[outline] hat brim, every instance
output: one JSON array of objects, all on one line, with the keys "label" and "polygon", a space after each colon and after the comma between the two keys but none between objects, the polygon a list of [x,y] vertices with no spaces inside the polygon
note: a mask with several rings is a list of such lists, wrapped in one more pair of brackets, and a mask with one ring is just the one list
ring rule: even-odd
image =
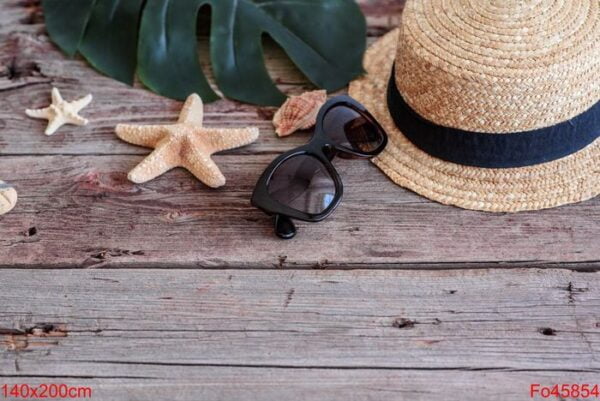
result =
[{"label": "hat brim", "polygon": [[387,34],[371,46],[365,54],[366,75],[350,83],[349,94],[363,104],[378,120],[388,133],[389,141],[386,150],[372,161],[397,184],[434,201],[467,209],[497,212],[513,212],[544,209],[591,199],[600,193],[600,138],[578,152],[554,161],[527,167],[498,169],[471,167],[444,161],[425,153],[410,142],[395,125],[387,107],[387,87],[396,53],[396,46],[399,35],[397,29]]}]

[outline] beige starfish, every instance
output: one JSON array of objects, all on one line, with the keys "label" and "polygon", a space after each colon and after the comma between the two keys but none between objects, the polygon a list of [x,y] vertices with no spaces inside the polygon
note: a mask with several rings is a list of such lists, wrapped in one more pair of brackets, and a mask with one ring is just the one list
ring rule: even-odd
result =
[{"label": "beige starfish", "polygon": [[83,126],[88,124],[88,120],[79,116],[79,112],[84,108],[89,105],[93,98],[91,94],[78,100],[71,102],[64,101],[57,87],[52,89],[52,104],[46,108],[38,109],[27,109],[26,113],[29,117],[50,120],[44,134],[49,136],[55,133],[61,127],[65,124],[71,124]]},{"label": "beige starfish", "polygon": [[128,174],[128,178],[135,183],[143,183],[153,179],[176,167],[182,167],[187,169],[201,181],[210,187],[216,188],[224,185],[226,181],[224,176],[211,158],[214,153],[247,145],[257,140],[259,133],[258,128],[228,129],[203,128],[203,104],[201,98],[194,93],[186,101],[176,124],[168,125],[117,125],[116,130],[117,136],[126,142],[155,149],[152,153]]}]

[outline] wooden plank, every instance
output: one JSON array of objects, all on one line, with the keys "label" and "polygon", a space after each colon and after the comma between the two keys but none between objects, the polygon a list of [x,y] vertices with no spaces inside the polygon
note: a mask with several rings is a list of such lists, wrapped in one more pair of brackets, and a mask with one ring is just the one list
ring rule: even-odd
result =
[{"label": "wooden plank", "polygon": [[4,270],[0,276],[0,380],[4,382],[55,381],[91,385],[111,396],[104,399],[147,399],[150,394],[171,394],[177,399],[189,399],[200,392],[202,399],[239,399],[241,394],[251,394],[243,399],[298,398],[342,399],[357,393],[356,399],[380,399],[383,394],[410,399],[437,399],[444,393],[453,395],[452,399],[527,399],[529,383],[576,383],[597,381],[600,365],[600,273],[580,273],[559,269],[541,269],[425,271],[363,270],[346,271],[176,270],[101,270]]},{"label": "wooden plank", "polygon": [[184,170],[175,170],[145,185],[136,185],[126,180],[126,173],[141,160],[142,156],[36,156],[2,157],[3,178],[17,187],[20,195],[18,206],[13,212],[0,217],[0,266],[5,267],[235,267],[273,268],[394,267],[465,267],[465,262],[477,267],[494,266],[562,266],[586,268],[600,268],[600,199],[551,210],[513,214],[493,214],[456,209],[431,202],[398,187],[383,177],[376,167],[364,161],[335,161],[346,184],[344,202],[331,218],[319,224],[299,224],[299,236],[291,241],[282,241],[274,236],[271,220],[248,203],[256,180],[271,159],[270,155],[222,155],[216,158],[230,182],[223,188],[215,191],[205,187]]},{"label": "wooden plank", "polygon": [[549,372],[459,371],[434,371],[363,369],[313,369],[210,367],[192,366],[186,367],[167,366],[154,368],[145,366],[143,374],[154,375],[137,378],[124,378],[112,375],[107,366],[107,378],[64,378],[60,377],[42,378],[0,378],[2,382],[10,385],[27,383],[34,386],[43,383],[59,383],[74,387],[91,387],[93,400],[130,401],[165,400],[190,401],[234,400],[257,401],[304,400],[323,401],[396,400],[417,401],[450,400],[470,401],[543,400],[537,393],[535,398],[530,397],[531,383],[539,383],[548,386],[566,382],[597,383],[598,373]]}]

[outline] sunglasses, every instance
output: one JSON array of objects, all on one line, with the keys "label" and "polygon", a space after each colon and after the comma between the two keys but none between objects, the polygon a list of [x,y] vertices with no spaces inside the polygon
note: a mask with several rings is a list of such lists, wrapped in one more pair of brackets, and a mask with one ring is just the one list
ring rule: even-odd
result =
[{"label": "sunglasses", "polygon": [[283,239],[292,239],[296,234],[296,229],[292,219],[310,222],[319,222],[328,217],[340,204],[343,193],[343,183],[331,161],[337,156],[344,158],[370,158],[382,152],[387,143],[387,135],[380,125],[364,106],[348,96],[338,96],[329,100],[319,111],[314,134],[308,144],[286,152],[273,161],[260,177],[253,192],[251,204],[274,218],[276,235]]}]

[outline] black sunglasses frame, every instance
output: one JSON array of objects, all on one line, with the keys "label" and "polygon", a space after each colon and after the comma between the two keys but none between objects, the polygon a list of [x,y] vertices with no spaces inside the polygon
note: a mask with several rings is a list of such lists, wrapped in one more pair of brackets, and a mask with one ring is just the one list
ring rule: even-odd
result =
[{"label": "black sunglasses frame", "polygon": [[[385,131],[365,107],[350,97],[342,95],[332,98],[323,105],[318,114],[315,129],[313,135],[307,144],[291,150],[276,158],[264,171],[257,183],[251,199],[251,204],[271,216],[282,217],[308,222],[319,222],[329,217],[339,205],[343,196],[343,185],[341,177],[331,162],[337,156],[348,158],[370,158],[376,156],[386,147],[388,139]],[[292,158],[301,155],[313,157],[322,163],[334,181],[335,189],[335,195],[329,206],[322,212],[315,214],[308,213],[297,210],[283,204],[273,199],[268,192],[268,185],[274,173],[283,163]],[[324,129],[324,119],[328,112],[339,106],[344,106],[353,110],[373,124],[382,136],[382,143],[374,150],[370,152],[360,152],[338,144],[328,136]],[[276,233],[283,238],[290,238],[295,235],[286,236]]]}]

